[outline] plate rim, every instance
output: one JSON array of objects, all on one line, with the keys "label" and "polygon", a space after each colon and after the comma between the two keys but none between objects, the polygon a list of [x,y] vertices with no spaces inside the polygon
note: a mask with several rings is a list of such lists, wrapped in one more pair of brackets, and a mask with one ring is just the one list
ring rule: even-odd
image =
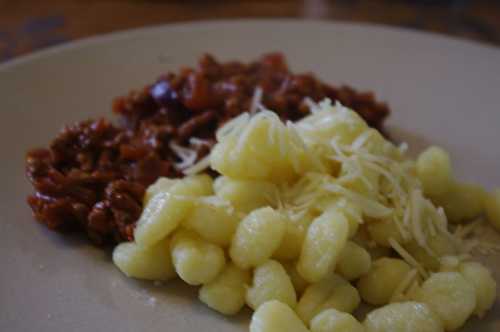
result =
[{"label": "plate rim", "polygon": [[415,36],[413,37],[439,40],[443,42],[461,44],[462,47],[472,47],[481,48],[487,51],[491,51],[500,53],[500,46],[477,40],[473,40],[433,31],[425,31],[409,27],[370,22],[360,22],[345,20],[336,20],[304,18],[306,19],[292,18],[236,18],[234,19],[213,19],[195,20],[149,25],[135,28],[123,29],[76,39],[59,44],[42,48],[29,53],[17,56],[4,62],[0,62],[0,72],[14,69],[19,66],[49,57],[55,54],[78,50],[78,49],[97,45],[119,39],[124,39],[136,37],[154,31],[171,28],[196,27],[200,27],[206,25],[252,25],[265,23],[268,24],[289,24],[309,26],[336,26],[346,28],[386,31],[392,33],[400,33]]}]

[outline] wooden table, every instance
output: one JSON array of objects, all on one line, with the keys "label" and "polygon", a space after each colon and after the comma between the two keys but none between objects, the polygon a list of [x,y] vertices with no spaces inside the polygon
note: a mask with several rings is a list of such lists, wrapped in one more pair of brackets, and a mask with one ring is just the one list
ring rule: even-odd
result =
[{"label": "wooden table", "polygon": [[181,1],[139,0],[0,0],[0,62],[16,56],[49,46],[73,40],[114,31],[152,25],[191,20],[233,18],[276,17],[310,18],[379,23],[437,32],[477,40],[500,46],[500,0],[367,0],[307,0],[303,1],[285,0],[232,0],[228,1],[212,0],[185,0]]}]

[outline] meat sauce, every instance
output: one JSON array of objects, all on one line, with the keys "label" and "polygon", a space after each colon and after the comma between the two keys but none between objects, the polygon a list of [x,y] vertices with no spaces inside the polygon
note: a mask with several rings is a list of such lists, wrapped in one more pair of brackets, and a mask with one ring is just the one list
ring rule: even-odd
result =
[{"label": "meat sauce", "polygon": [[305,96],[317,101],[327,97],[357,111],[372,127],[382,130],[382,123],[389,113],[388,105],[376,101],[371,92],[359,92],[348,86],[335,87],[322,82],[310,74],[295,74],[290,71],[283,55],[273,52],[251,63],[232,62],[220,63],[211,55],[202,56],[196,68],[182,68],[178,73],[167,73],[152,84],[114,100],[111,111],[119,118],[115,124],[105,119],[88,120],[65,126],[48,147],[28,151],[26,158],[26,173],[35,191],[27,199],[36,219],[51,229],[59,231],[76,231],[85,233],[96,244],[115,243],[132,240],[135,224],[142,211],[142,201],[145,189],[159,177],[181,177],[183,173],[179,167],[180,159],[176,147],[183,147],[196,151],[197,160],[208,154],[215,141],[215,132],[223,123],[250,109],[257,87],[262,92],[261,103],[278,114],[284,120],[297,120],[308,114],[309,109],[304,101]]}]

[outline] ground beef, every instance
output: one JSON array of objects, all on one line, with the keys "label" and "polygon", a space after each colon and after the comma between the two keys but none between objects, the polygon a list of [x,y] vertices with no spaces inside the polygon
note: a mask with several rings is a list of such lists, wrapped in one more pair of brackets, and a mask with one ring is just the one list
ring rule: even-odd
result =
[{"label": "ground beef", "polygon": [[96,244],[114,243],[133,240],[133,229],[142,209],[142,199],[145,189],[159,177],[178,177],[183,174],[176,168],[179,159],[172,146],[182,146],[197,150],[199,159],[207,154],[214,143],[215,130],[229,119],[249,110],[256,87],[262,89],[262,104],[274,111],[284,120],[297,120],[308,114],[309,110],[304,101],[305,96],[317,101],[328,97],[356,110],[371,126],[380,130],[389,110],[385,104],[376,101],[372,93],[360,93],[347,86],[336,87],[323,83],[310,74],[294,74],[290,72],[282,54],[267,54],[257,61],[246,64],[238,62],[219,63],[211,55],[203,55],[196,68],[183,68],[177,73],[169,73],[159,78],[154,84],[114,100],[112,109],[119,119],[117,126],[103,119],[85,121],[64,127],[48,148],[36,149],[28,152],[26,159],[26,173],[34,188],[34,193],[27,198],[36,219],[53,230],[85,232]]}]

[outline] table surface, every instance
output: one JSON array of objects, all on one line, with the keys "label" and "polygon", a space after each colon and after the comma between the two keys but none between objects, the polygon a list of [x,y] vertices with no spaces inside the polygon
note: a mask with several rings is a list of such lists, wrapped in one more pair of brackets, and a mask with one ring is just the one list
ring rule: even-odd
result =
[{"label": "table surface", "polygon": [[215,0],[186,0],[180,1],[154,0],[9,0],[0,0],[0,62],[49,46],[87,37],[125,29],[176,22],[206,19],[248,18],[265,17],[282,17],[338,20],[360,22],[378,23],[442,33],[484,42],[500,46],[500,1],[496,0],[326,0],[306,0],[302,1],[286,0],[231,0],[227,1]]}]

